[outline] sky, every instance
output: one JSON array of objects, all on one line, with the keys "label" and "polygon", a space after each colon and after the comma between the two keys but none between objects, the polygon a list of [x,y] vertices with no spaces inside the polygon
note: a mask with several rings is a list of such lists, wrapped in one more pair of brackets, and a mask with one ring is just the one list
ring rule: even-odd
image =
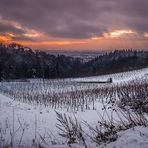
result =
[{"label": "sky", "polygon": [[148,49],[148,0],[0,0],[0,41],[2,42],[9,43],[14,42],[37,49],[58,50],[81,50],[79,51],[88,50],[92,51],[95,50],[108,50],[128,48],[139,49]]}]

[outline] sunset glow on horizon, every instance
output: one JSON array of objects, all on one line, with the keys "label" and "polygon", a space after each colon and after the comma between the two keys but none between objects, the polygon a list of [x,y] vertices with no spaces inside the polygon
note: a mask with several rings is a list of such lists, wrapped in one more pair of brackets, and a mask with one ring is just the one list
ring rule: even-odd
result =
[{"label": "sunset glow on horizon", "polygon": [[93,1],[85,0],[76,1],[68,0],[64,0],[61,2],[54,0],[43,1],[39,0],[35,1],[23,0],[16,0],[10,5],[8,5],[9,0],[2,0],[0,7],[0,42],[9,43],[14,42],[37,49],[45,49],[50,50],[54,49],[69,50],[67,49],[76,50],[88,50],[95,49],[93,50],[103,49],[105,50],[127,48],[144,49],[148,49],[148,8],[147,10],[148,2],[145,0],[131,0],[119,1],[118,3],[114,0],[109,1],[105,0],[91,0]]}]

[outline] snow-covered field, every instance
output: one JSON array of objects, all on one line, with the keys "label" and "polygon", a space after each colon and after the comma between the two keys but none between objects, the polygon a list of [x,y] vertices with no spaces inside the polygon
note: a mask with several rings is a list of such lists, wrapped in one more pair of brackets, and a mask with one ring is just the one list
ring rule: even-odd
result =
[{"label": "snow-covered field", "polygon": [[[39,147],[38,143],[45,147],[54,148],[60,148],[70,147],[65,143],[67,143],[67,139],[59,135],[59,130],[56,126],[58,122],[56,112],[64,114],[64,113],[74,119],[76,118],[81,125],[86,134],[85,133],[87,147],[93,148],[98,147],[102,148],[103,147],[113,148],[117,147],[126,148],[148,148],[148,127],[136,126],[127,130],[118,132],[118,137],[116,141],[110,143],[102,144],[98,145],[90,139],[87,135],[90,131],[85,123],[86,123],[94,127],[98,124],[98,121],[102,118],[99,118],[103,116],[105,120],[112,118],[117,121],[119,120],[119,115],[125,122],[126,119],[117,105],[119,100],[116,91],[111,91],[116,87],[134,81],[138,81],[148,78],[148,68],[144,68],[146,69],[137,70],[129,72],[125,72],[116,74],[83,78],[66,79],[58,80],[49,80],[31,79],[25,82],[18,81],[6,82],[0,82],[0,147],[5,146],[11,142],[13,143],[14,147]],[[79,83],[79,81],[86,81],[90,82],[95,81],[105,81],[109,78],[113,78],[113,83],[109,84],[85,83]],[[75,144],[70,145],[77,148],[85,147],[83,143],[79,143]],[[113,100],[117,103],[112,103]],[[148,114],[145,114],[146,119]],[[114,108],[116,112],[113,111]],[[105,110],[103,109],[105,106]]]}]

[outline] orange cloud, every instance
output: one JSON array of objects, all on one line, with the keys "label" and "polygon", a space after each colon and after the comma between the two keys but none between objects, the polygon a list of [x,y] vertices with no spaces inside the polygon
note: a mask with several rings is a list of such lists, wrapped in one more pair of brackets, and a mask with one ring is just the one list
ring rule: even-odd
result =
[{"label": "orange cloud", "polygon": [[[53,38],[42,32],[24,27],[19,24],[15,22],[11,22],[5,20],[3,23],[10,23],[14,25],[17,28],[25,30],[25,33],[21,34],[16,34],[12,32],[5,32],[4,34],[0,35],[0,42],[5,42],[7,43],[14,42],[27,46],[34,48],[43,49],[81,49],[79,50],[88,49],[106,49],[125,48],[143,48],[148,46],[148,43],[137,38],[136,38],[133,40],[129,40],[129,38],[133,37],[138,36],[138,33],[132,30],[128,29],[116,30],[111,30],[113,31],[103,33],[102,36],[94,36],[88,39],[69,39],[57,38]],[[148,37],[148,33],[146,32],[144,35],[145,39],[146,38]],[[34,40],[27,40],[31,38]],[[21,41],[21,37],[24,38]],[[19,40],[16,40],[16,38],[19,38]],[[25,38],[22,37],[27,37]],[[0,20],[1,22],[1,18]]]},{"label": "orange cloud", "polygon": [[30,38],[34,38],[41,37],[45,36],[44,33],[36,31],[36,30],[26,28],[28,29],[24,30],[27,32],[22,35]]},{"label": "orange cloud", "polygon": [[55,45],[59,45],[57,46],[62,45],[69,45],[80,44],[84,44],[87,42],[83,41],[55,41],[41,42],[33,42],[29,41],[31,42],[27,41],[17,41],[15,42],[25,45],[29,45],[34,46],[41,45],[39,46],[43,45],[41,46]]},{"label": "orange cloud", "polygon": [[144,37],[148,38],[148,33],[144,33]]},{"label": "orange cloud", "polygon": [[101,35],[103,36],[95,36],[91,37],[91,40],[108,39],[120,39],[122,36],[122,38],[126,37],[127,38],[128,37],[129,38],[134,35],[134,36],[137,35],[138,35],[138,33],[134,31],[126,29],[122,30],[114,30],[110,32],[106,32]]},{"label": "orange cloud", "polygon": [[105,33],[102,35],[106,38],[117,38],[127,35],[136,35],[137,33],[136,32],[131,30],[125,30],[127,29],[123,30],[114,30],[110,32],[106,33]]},{"label": "orange cloud", "polygon": [[90,38],[93,40],[103,39],[101,38],[103,37],[99,37],[95,36]]},{"label": "orange cloud", "polygon": [[43,44],[50,45],[67,45],[80,44],[85,44],[87,42],[85,41],[55,41],[49,42],[51,41],[47,42],[42,42]]},{"label": "orange cloud", "polygon": [[13,41],[12,40],[12,38],[10,36],[0,35],[0,42],[5,42],[5,43]]}]

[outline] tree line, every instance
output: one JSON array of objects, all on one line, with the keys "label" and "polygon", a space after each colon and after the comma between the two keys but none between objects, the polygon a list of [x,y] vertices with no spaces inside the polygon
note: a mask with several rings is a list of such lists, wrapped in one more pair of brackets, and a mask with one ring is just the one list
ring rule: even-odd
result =
[{"label": "tree line", "polygon": [[122,50],[116,50],[108,53],[104,53],[103,55],[96,57],[95,57],[91,60],[87,62],[82,62],[81,59],[63,55],[52,55],[43,51],[35,50],[31,50],[33,49],[14,43],[8,44],[8,45],[1,43],[0,44],[0,80],[18,79],[37,78],[58,78],[79,77],[90,76],[94,75],[98,75],[110,73],[125,71],[141,68],[146,67],[148,66],[148,51]]}]

